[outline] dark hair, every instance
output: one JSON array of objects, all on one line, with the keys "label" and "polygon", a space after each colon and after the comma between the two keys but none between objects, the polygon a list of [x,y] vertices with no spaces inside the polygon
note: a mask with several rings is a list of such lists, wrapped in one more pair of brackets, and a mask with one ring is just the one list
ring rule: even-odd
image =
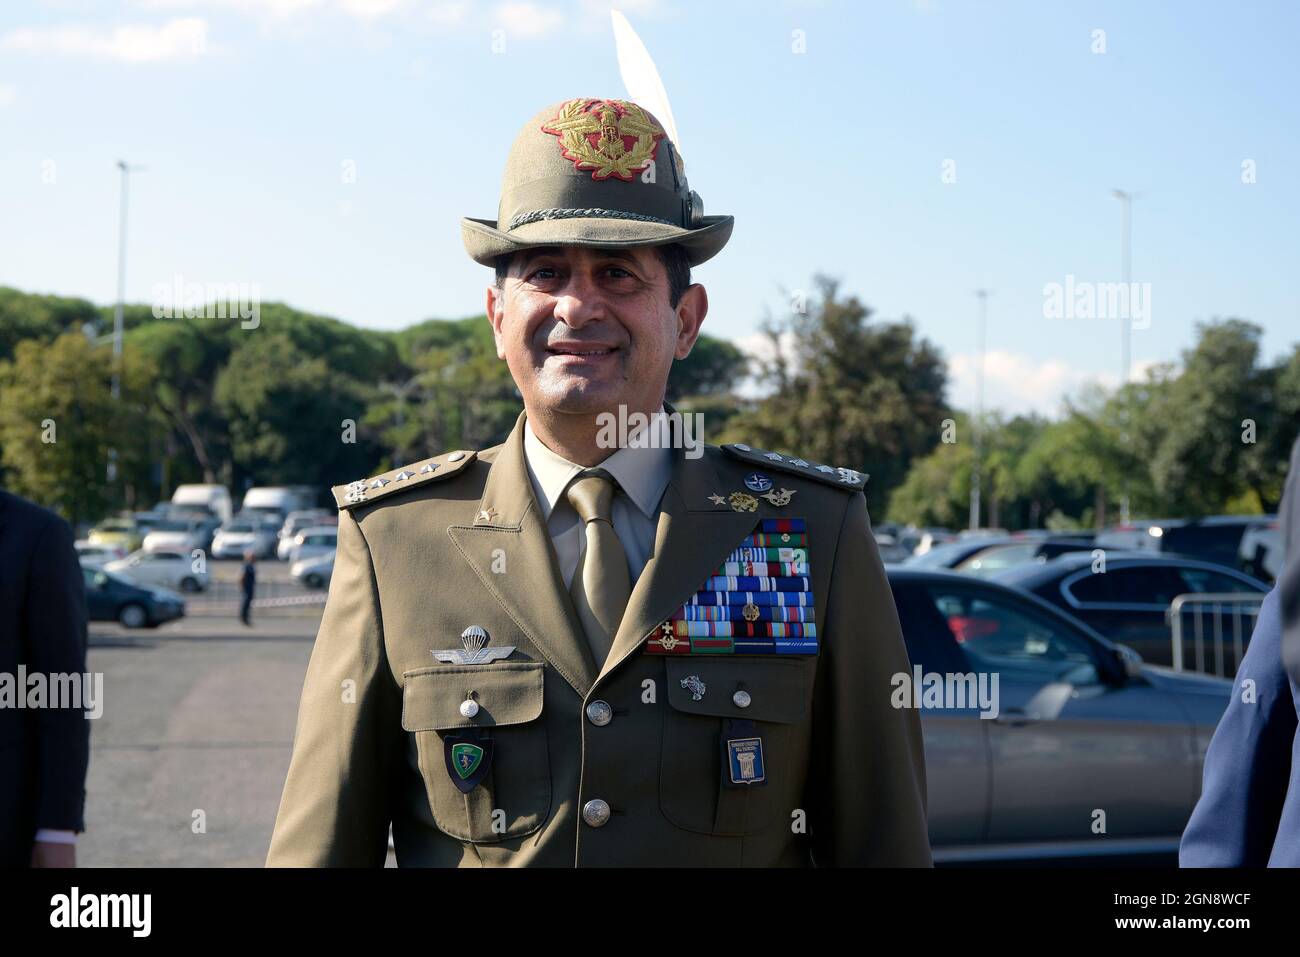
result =
[{"label": "dark hair", "polygon": [[[654,246],[667,273],[670,306],[676,308],[685,292],[691,284],[691,275],[689,259],[684,249],[676,243]],[[514,253],[506,253],[495,260],[495,284],[499,290],[503,288]]]}]

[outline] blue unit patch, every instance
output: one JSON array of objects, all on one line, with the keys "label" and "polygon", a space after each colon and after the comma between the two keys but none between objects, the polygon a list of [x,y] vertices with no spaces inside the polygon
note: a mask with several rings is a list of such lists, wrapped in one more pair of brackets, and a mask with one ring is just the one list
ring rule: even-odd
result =
[{"label": "blue unit patch", "polygon": [[725,741],[731,785],[752,785],[766,783],[763,757],[762,738],[757,737],[731,738]]}]

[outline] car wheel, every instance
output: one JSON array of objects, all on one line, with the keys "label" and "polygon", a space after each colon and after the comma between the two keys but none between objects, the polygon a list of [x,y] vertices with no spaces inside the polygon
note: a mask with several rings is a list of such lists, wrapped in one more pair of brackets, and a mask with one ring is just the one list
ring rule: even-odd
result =
[{"label": "car wheel", "polygon": [[192,593],[200,590],[200,586],[198,582],[195,578],[187,576],[180,583],[180,588],[182,592]]},{"label": "car wheel", "polygon": [[124,606],[119,610],[118,620],[125,628],[141,628],[147,624],[148,618],[145,608],[141,605],[132,603]]},{"label": "car wheel", "polygon": [[305,575],[304,582],[309,588],[316,589],[323,587],[323,578],[319,575],[314,573],[306,576]]}]

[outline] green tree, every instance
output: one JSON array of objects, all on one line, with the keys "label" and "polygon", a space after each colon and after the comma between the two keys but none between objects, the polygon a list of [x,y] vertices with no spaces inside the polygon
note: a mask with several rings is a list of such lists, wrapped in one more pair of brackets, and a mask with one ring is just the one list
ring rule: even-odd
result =
[{"label": "green tree", "polygon": [[762,365],[761,379],[773,393],[731,419],[721,441],[740,441],[867,472],[870,476],[866,491],[869,508],[882,513],[889,492],[904,479],[913,460],[929,452],[939,441],[943,420],[950,415],[944,395],[946,384],[946,365],[934,345],[917,337],[910,321],[873,322],[872,311],[853,296],[841,297],[837,280],[818,275],[815,280],[817,295],[806,314],[796,314],[785,324],[768,322],[765,328],[774,346],[775,359]]},{"label": "green tree", "polygon": [[[13,359],[0,362],[0,435],[7,486],[16,493],[53,508],[74,523],[98,519],[112,506],[127,504],[126,489],[148,474],[148,410],[143,398],[144,384],[153,371],[124,355],[120,400],[111,398],[112,353],[105,347],[94,348],[81,332],[69,332],[49,342],[33,339],[16,343]],[[105,479],[110,447],[116,452],[118,480],[113,486]]]}]

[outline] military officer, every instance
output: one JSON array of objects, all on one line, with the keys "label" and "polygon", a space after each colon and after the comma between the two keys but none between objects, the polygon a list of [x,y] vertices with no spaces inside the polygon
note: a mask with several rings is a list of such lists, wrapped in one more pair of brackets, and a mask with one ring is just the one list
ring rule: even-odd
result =
[{"label": "military officer", "polygon": [[[862,473],[748,445],[693,445],[685,422],[663,400],[670,366],[690,352],[707,312],[707,296],[688,271],[720,251],[732,232],[732,216],[706,216],[672,142],[654,116],[629,101],[581,98],[548,107],[523,126],[508,156],[497,220],[462,219],[463,241],[473,260],[498,270],[486,304],[496,343],[524,398],[524,412],[502,446],[456,450],[333,489],[341,512],[335,570],[302,695],[292,757],[268,857],[271,866],[383,865],[391,826],[398,865],[474,866],[711,865],[930,865],[922,737],[917,712],[891,707],[891,677],[910,671],[892,598],[869,527]],[[643,424],[609,442],[612,419]]]}]

